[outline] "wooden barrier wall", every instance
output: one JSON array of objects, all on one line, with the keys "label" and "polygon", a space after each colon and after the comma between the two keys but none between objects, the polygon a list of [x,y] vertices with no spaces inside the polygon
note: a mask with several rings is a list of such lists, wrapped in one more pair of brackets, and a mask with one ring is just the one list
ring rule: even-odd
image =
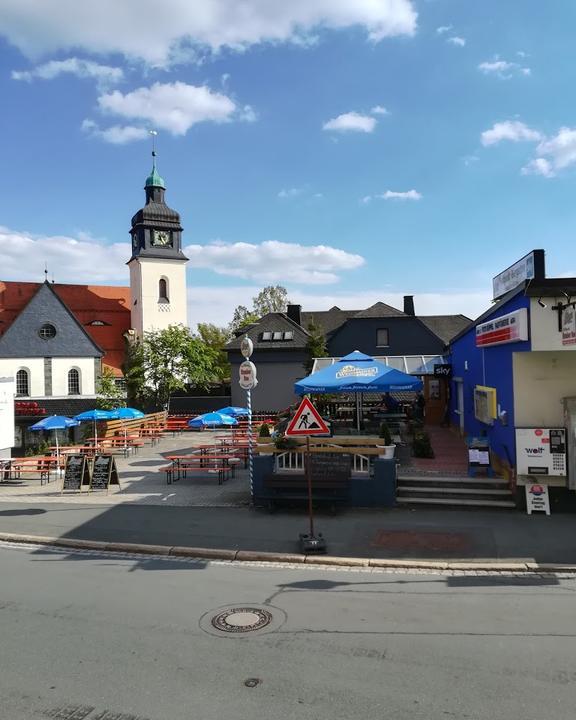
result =
[{"label": "wooden barrier wall", "polygon": [[165,424],[167,413],[163,410],[162,412],[152,413],[144,416],[144,418],[131,420],[113,420],[104,422],[105,428],[102,434],[103,438],[111,437],[117,434],[124,434],[124,429],[129,434],[151,425],[161,424]]}]

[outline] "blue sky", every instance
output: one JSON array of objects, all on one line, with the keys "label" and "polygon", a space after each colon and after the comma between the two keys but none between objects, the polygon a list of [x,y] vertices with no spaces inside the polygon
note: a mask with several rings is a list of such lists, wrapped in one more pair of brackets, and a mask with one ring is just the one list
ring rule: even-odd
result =
[{"label": "blue sky", "polygon": [[233,0],[124,0],[99,0],[2,0],[0,7],[0,74],[3,183],[0,223],[0,277],[11,280],[41,280],[45,261],[57,281],[127,284],[128,231],[132,214],[143,204],[143,182],[151,167],[149,129],[157,129],[158,167],[166,182],[168,203],[182,214],[189,263],[189,321],[227,322],[236,303],[247,304],[261,286],[280,283],[308,309],[365,307],[380,299],[398,305],[403,293],[415,294],[418,313],[480,313],[490,300],[491,277],[534,247],[546,249],[548,275],[576,274],[572,249],[576,223],[576,121],[573,98],[576,70],[573,60],[576,3],[559,0],[552,7],[538,0],[293,0],[246,0],[242,6]]}]

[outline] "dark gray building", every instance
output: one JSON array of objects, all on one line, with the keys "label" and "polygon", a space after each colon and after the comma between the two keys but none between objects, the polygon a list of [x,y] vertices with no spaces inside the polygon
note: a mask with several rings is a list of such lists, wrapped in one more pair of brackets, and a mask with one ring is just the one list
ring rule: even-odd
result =
[{"label": "dark gray building", "polygon": [[450,339],[472,322],[465,315],[416,316],[413,296],[405,296],[403,311],[380,302],[364,310],[342,310],[336,306],[327,311],[303,312],[299,305],[289,305],[286,313],[269,313],[247,328],[225,347],[232,366],[232,405],[246,404],[246,393],[238,385],[238,368],[243,359],[239,349],[242,338],[247,334],[254,343],[253,361],[257,368],[258,385],[252,393],[253,407],[256,411],[284,409],[297,400],[293,390],[294,382],[307,375],[303,365],[309,357],[306,347],[310,338],[309,330],[311,323],[320,328],[325,335],[328,355],[339,358],[355,350],[374,356],[438,356],[443,354]]}]

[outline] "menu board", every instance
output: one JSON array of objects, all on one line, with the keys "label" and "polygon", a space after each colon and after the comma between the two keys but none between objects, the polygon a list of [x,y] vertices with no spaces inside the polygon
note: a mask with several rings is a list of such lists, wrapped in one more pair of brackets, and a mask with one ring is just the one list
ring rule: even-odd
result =
[{"label": "menu board", "polygon": [[108,490],[109,485],[113,484],[119,485],[119,479],[114,457],[111,455],[97,455],[94,460],[90,488],[92,490]]},{"label": "menu board", "polygon": [[324,481],[340,479],[345,480],[349,479],[351,474],[351,458],[349,454],[329,453],[311,453],[309,457],[310,459],[310,470],[312,482]]},{"label": "menu board", "polygon": [[66,461],[65,472],[61,491],[68,490],[80,491],[83,485],[90,485],[90,473],[86,455],[79,454],[77,455],[66,455]]}]

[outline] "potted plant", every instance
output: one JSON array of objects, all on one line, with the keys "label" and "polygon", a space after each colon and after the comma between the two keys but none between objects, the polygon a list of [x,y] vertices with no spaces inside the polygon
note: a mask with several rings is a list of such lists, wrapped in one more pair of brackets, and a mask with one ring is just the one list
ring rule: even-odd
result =
[{"label": "potted plant", "polygon": [[395,449],[396,445],[392,441],[392,436],[388,425],[385,421],[381,423],[379,437],[384,440],[383,445],[378,445],[376,446],[384,451],[380,455],[380,457],[386,459],[391,459],[394,457]]}]

